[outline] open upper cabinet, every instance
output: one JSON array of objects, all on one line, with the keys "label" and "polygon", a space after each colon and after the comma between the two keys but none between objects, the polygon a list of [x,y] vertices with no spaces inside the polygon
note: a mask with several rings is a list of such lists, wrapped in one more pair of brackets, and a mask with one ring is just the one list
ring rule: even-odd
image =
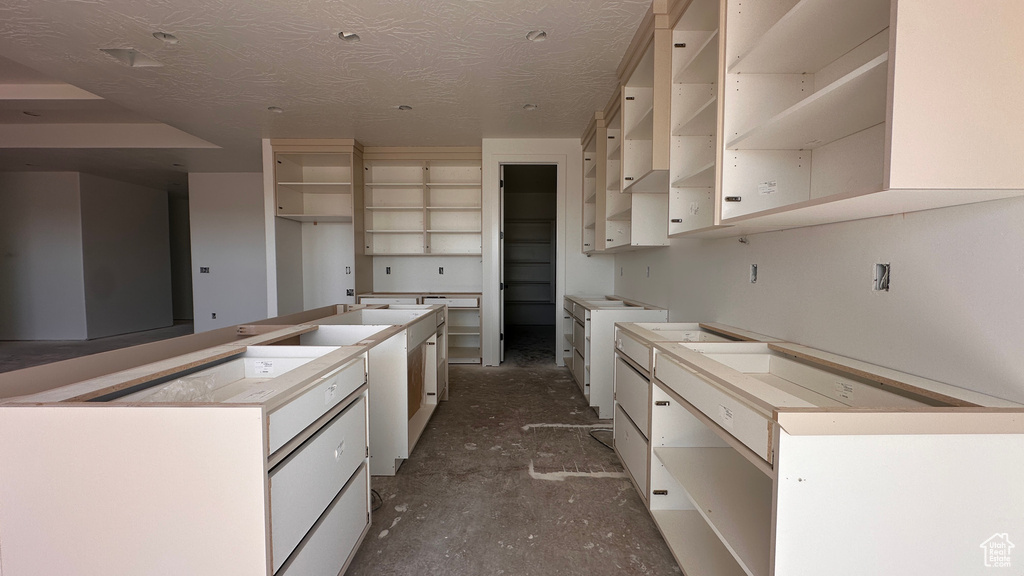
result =
[{"label": "open upper cabinet", "polygon": [[963,0],[865,0],[857,2],[826,0],[682,0],[655,3],[620,65],[622,150],[621,191],[667,194],[667,233],[672,236],[720,237],[828,223],[998,199],[1024,194],[1024,172],[1017,167],[1024,147],[1024,107],[1018,102],[1024,90],[1024,77],[1010,72],[1024,49],[1024,38],[1017,33],[1024,21],[1024,7],[1006,0],[983,10]]},{"label": "open upper cabinet", "polygon": [[278,310],[282,315],[339,303],[354,303],[356,290],[369,289],[371,283],[370,264],[356,240],[363,233],[363,214],[353,208],[362,204],[363,146],[353,139],[269,139],[264,146],[264,172],[273,176],[266,181],[266,196],[274,200],[274,232]]},{"label": "open upper cabinet", "polygon": [[364,205],[366,226],[364,243],[366,254],[376,256],[401,256],[480,255],[482,244],[481,156],[479,148],[459,148],[455,149],[433,148],[408,149],[373,148],[366,151]]}]

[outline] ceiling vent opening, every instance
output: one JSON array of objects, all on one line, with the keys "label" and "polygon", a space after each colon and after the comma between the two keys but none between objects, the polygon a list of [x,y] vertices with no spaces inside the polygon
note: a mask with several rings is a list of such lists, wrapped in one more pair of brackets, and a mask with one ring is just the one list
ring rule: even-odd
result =
[{"label": "ceiling vent opening", "polygon": [[99,50],[125,65],[131,67],[162,67],[162,63],[134,49],[128,48],[109,48]]}]

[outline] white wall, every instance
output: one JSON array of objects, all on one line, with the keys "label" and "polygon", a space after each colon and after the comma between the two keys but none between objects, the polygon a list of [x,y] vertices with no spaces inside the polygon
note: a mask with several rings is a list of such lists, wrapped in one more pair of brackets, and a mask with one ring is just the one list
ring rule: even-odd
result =
[{"label": "white wall", "polygon": [[[373,292],[482,292],[482,259],[478,256],[398,257],[389,257],[375,256],[373,260]],[[439,268],[444,268],[444,274],[439,274]]]},{"label": "white wall", "polygon": [[80,174],[82,244],[88,339],[97,338],[169,326],[173,324],[169,232],[167,192],[85,174]]},{"label": "white wall", "polygon": [[81,233],[79,178],[77,173],[0,173],[0,340],[66,340],[85,339],[87,335]]},{"label": "white wall", "polygon": [[275,242],[275,268],[273,278],[276,287],[274,291],[277,297],[276,306],[276,314],[281,315],[293,314],[304,310],[304,274],[302,252],[303,228],[302,223],[284,218],[274,217],[276,224],[274,228]]},{"label": "white wall", "polygon": [[[734,238],[710,241],[674,240],[669,248],[624,253],[616,257],[616,294],[670,308],[673,321],[718,321],[865,361],[1024,403],[1024,201],[1024,197],[949,208],[749,236],[747,245]],[[876,292],[871,289],[874,263],[892,263],[890,292]],[[749,283],[749,265],[758,263],[758,282]],[[651,278],[645,278],[647,265],[651,267]]]},{"label": "white wall", "polygon": [[[556,279],[556,302],[561,302],[563,295],[581,292],[594,293],[611,292],[614,286],[611,267],[614,261],[609,257],[588,258],[581,253],[582,231],[582,148],[578,139],[482,139],[483,175],[483,282],[484,306],[482,324],[483,364],[496,366],[499,362],[499,331],[500,315],[498,294],[500,269],[498,234],[500,227],[500,200],[499,177],[501,164],[558,164],[558,215],[557,240],[558,252]],[[561,363],[560,354],[555,354],[557,361]]]},{"label": "white wall", "polygon": [[[355,303],[355,278],[352,254],[354,254],[352,223],[318,223],[308,222],[302,224],[301,249],[302,265],[302,303],[305,310],[340,303]],[[347,295],[351,289],[353,296]]]},{"label": "white wall", "polygon": [[[266,318],[268,313],[267,263],[263,177],[262,173],[189,173],[189,191],[195,331],[200,332],[235,324]],[[210,267],[210,273],[200,274],[200,267]]]}]

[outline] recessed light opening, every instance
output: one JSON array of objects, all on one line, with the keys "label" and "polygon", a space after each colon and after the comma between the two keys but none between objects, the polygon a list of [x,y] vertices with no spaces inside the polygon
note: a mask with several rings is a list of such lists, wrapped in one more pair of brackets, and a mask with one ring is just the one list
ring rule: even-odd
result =
[{"label": "recessed light opening", "polygon": [[153,33],[153,36],[157,39],[167,44],[173,45],[178,43],[177,37],[172,34],[158,31]]},{"label": "recessed light opening", "polygon": [[338,33],[338,37],[342,40],[349,42],[359,42],[361,39],[359,35],[355,33],[351,32],[346,32],[342,31]]},{"label": "recessed light opening", "polygon": [[526,38],[530,41],[537,42],[541,42],[547,39],[547,35],[545,31],[539,30],[532,30],[527,33]]},{"label": "recessed light opening", "polygon": [[41,117],[42,115],[41,113],[32,111],[23,111],[23,114],[27,116],[34,117]]},{"label": "recessed light opening", "polygon": [[277,106],[271,106],[267,108],[267,110],[273,113],[277,113],[278,114],[283,113],[283,109]]},{"label": "recessed light opening", "polygon": [[528,104],[530,103],[523,105],[523,109],[527,111],[533,111],[538,109],[538,106],[535,104]]},{"label": "recessed light opening", "polygon": [[414,109],[411,107],[413,106],[405,105],[400,105],[396,108],[398,108],[398,110],[406,111]]}]

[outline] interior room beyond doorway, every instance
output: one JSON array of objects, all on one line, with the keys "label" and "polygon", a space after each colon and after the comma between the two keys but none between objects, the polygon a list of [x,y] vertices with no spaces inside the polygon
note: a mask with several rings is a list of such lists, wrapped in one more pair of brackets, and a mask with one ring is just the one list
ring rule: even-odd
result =
[{"label": "interior room beyond doorway", "polygon": [[504,246],[502,262],[504,290],[503,308],[505,351],[515,350],[521,345],[539,338],[547,340],[554,337],[555,324],[556,277],[557,165],[550,164],[524,165],[503,165],[503,187],[504,195],[503,218]]}]

